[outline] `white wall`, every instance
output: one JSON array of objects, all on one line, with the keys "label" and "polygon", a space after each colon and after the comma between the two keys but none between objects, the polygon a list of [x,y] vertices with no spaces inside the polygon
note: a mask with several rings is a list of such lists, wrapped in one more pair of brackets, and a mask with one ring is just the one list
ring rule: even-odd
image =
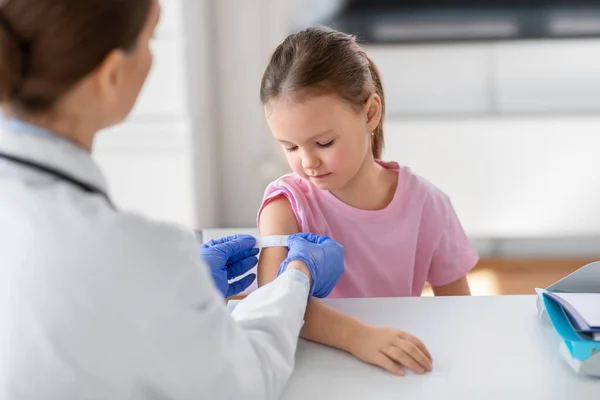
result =
[{"label": "white wall", "polygon": [[263,117],[258,95],[261,74],[267,59],[268,51],[266,40],[269,31],[265,23],[269,15],[269,8],[263,9],[263,0],[249,0],[241,2],[236,0],[222,0],[214,3],[216,58],[218,69],[216,80],[218,87],[214,94],[218,110],[217,114],[220,149],[220,159],[216,166],[219,170],[220,186],[220,208],[219,213],[221,226],[254,226],[253,216],[258,208],[263,189],[266,184],[265,178],[258,175],[262,163],[272,156],[271,143]]},{"label": "white wall", "polygon": [[213,17],[215,0],[184,0],[183,23],[186,33],[185,48],[187,56],[187,97],[189,101],[187,107],[190,117],[192,126],[190,143],[194,156],[192,162],[193,181],[192,185],[194,202],[195,218],[191,223],[197,228],[209,226],[218,226],[220,222],[219,214],[220,206],[220,177],[218,165],[221,159],[218,150],[220,145],[218,123],[216,95],[219,89],[214,78],[217,72],[218,66],[215,61],[216,48]]}]

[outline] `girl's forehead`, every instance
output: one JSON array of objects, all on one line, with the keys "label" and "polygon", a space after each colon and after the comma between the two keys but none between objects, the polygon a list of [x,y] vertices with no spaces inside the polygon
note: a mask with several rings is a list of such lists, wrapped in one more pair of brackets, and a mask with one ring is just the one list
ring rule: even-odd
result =
[{"label": "girl's forehead", "polygon": [[288,119],[297,117],[301,119],[306,118],[307,114],[311,116],[310,120],[321,119],[330,119],[336,116],[356,112],[356,110],[338,96],[332,95],[323,95],[319,96],[306,97],[299,99],[289,97],[285,97],[273,99],[264,107],[268,118],[283,118]]}]

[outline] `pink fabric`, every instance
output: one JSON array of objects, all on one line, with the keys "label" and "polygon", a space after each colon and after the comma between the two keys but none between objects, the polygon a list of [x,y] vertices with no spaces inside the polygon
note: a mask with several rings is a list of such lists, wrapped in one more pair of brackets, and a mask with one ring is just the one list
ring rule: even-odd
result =
[{"label": "pink fabric", "polygon": [[345,247],[345,272],[329,297],[336,298],[420,296],[426,281],[433,286],[445,285],[462,277],[475,266],[479,258],[463,230],[449,198],[429,182],[413,173],[408,167],[402,167],[392,162],[379,162],[387,168],[398,172],[398,185],[392,201],[385,209],[373,211],[356,209],[340,201],[328,191],[318,189],[315,185],[295,174],[288,174],[269,184],[266,190],[258,218],[264,206],[277,197],[284,196],[290,201],[301,231],[330,236]]}]

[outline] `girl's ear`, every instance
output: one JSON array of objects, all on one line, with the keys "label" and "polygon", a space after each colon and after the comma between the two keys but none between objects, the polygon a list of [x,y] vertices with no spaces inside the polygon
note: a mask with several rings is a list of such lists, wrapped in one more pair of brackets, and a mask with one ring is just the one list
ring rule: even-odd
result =
[{"label": "girl's ear", "polygon": [[367,100],[365,104],[365,114],[366,112],[368,131],[373,132],[377,127],[381,121],[382,117],[382,102],[380,97],[376,94],[372,94]]}]

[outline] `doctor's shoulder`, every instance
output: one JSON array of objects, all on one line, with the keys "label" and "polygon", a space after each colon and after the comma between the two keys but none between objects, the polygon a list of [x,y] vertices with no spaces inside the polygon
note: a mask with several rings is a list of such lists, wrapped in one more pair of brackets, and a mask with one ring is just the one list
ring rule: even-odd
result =
[{"label": "doctor's shoulder", "polygon": [[199,245],[193,231],[171,224],[159,221],[155,221],[133,213],[103,210],[92,217],[88,214],[89,218],[72,239],[72,244],[75,248],[75,262],[87,265],[86,269],[95,270],[105,270],[106,274],[129,279],[138,276],[147,283],[175,279],[200,265],[198,249]]},{"label": "doctor's shoulder", "polygon": [[86,269],[110,286],[112,291],[128,296],[134,293],[141,299],[158,304],[171,298],[182,291],[188,292],[189,281],[194,282],[193,289],[204,293],[210,285],[210,277],[200,260],[199,244],[192,229],[184,229],[176,225],[152,220],[136,214],[125,212],[114,212],[99,219],[95,225],[94,232],[91,237],[95,244],[88,240],[82,242],[88,249],[87,254],[80,254],[80,264],[87,263]]},{"label": "doctor's shoulder", "polygon": [[119,248],[129,256],[133,257],[137,254],[145,254],[160,259],[164,257],[168,259],[182,258],[197,257],[199,244],[192,229],[186,229],[176,224],[150,219],[138,214],[126,212],[114,213],[112,223],[106,225],[103,231],[104,236],[114,247]]}]

